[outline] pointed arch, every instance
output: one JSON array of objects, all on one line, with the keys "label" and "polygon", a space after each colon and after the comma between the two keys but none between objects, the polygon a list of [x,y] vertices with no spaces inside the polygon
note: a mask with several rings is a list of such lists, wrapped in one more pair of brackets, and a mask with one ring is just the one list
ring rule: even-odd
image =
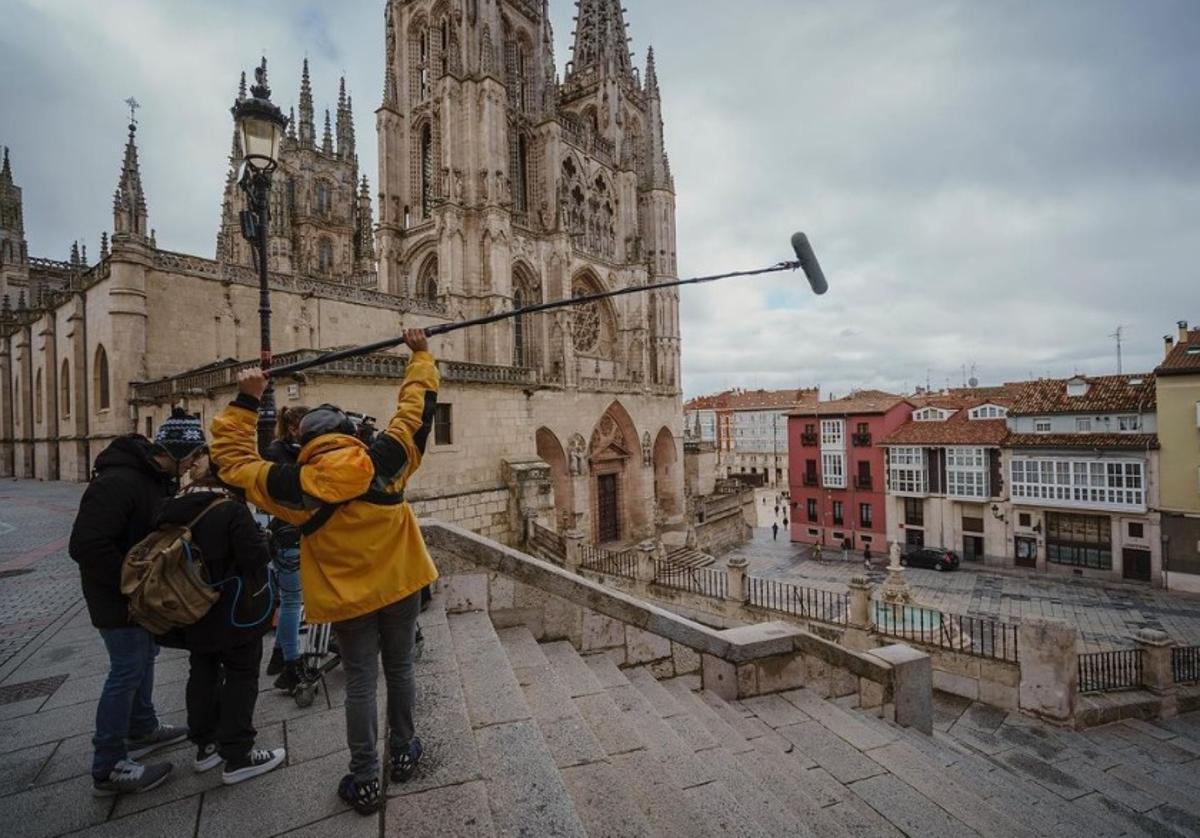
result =
[{"label": "pointed arch", "polygon": [[417,276],[415,287],[415,296],[419,299],[429,302],[435,302],[438,298],[441,291],[439,280],[439,265],[436,253],[429,255],[422,264]]},{"label": "pointed arch", "polygon": [[678,453],[674,436],[667,427],[663,426],[659,431],[654,442],[652,459],[654,468],[654,492],[656,507],[663,516],[674,516],[680,512],[678,495],[676,490]]},{"label": "pointed arch", "polygon": [[627,540],[645,533],[648,520],[644,507],[648,505],[642,487],[639,437],[631,416],[619,400],[614,400],[601,416],[592,432],[588,447],[588,464],[590,472],[592,532],[597,543]]},{"label": "pointed arch", "polygon": [[[513,339],[513,365],[519,367],[540,368],[542,360],[542,331],[544,327],[544,318],[535,315],[516,316],[512,319]],[[517,309],[542,302],[541,284],[532,268],[521,259],[514,263],[512,276],[513,308]]]},{"label": "pointed arch", "polygon": [[536,455],[550,466],[551,480],[554,491],[556,518],[560,530],[573,524],[574,501],[573,496],[573,486],[569,464],[563,447],[554,433],[544,426],[535,431]]},{"label": "pointed arch", "polygon": [[40,367],[36,370],[35,377],[34,404],[35,410],[34,420],[35,425],[42,423],[45,415],[44,406],[43,375],[42,369]]},{"label": "pointed arch", "polygon": [[71,415],[71,394],[72,396],[70,373],[70,365],[69,360],[64,358],[61,365],[59,380],[61,409],[60,414],[63,419],[69,419]]},{"label": "pointed arch", "polygon": [[111,409],[111,395],[109,365],[106,351],[103,344],[98,344],[95,352],[93,366],[93,399],[95,403],[97,412]]},{"label": "pointed arch", "polygon": [[[572,334],[576,353],[584,357],[615,361],[618,332],[618,319],[611,298],[573,307],[572,312]],[[588,267],[573,276],[571,287],[573,298],[607,290],[602,280]]]}]

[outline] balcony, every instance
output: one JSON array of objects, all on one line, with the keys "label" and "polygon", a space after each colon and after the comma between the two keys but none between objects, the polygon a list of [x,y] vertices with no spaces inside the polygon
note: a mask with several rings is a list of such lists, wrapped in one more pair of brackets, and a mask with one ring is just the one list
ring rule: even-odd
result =
[{"label": "balcony", "polygon": [[854,489],[863,490],[869,491],[873,490],[873,479],[871,475],[856,475],[854,478]]},{"label": "balcony", "polygon": [[872,444],[872,435],[869,431],[865,433],[856,433],[852,434],[852,445],[855,447],[870,447]]},{"label": "balcony", "polygon": [[802,481],[804,487],[818,487],[820,484],[820,479],[818,474],[814,473],[804,473]]},{"label": "balcony", "polygon": [[818,442],[818,437],[815,432],[811,433],[806,432],[801,434],[801,442],[802,446],[811,447],[817,446]]}]

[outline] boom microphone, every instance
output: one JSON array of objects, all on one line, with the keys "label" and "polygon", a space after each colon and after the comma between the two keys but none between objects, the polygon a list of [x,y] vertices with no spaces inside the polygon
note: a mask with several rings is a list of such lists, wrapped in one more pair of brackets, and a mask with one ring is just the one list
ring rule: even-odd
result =
[{"label": "boom microphone", "polygon": [[800,265],[804,272],[814,293],[818,295],[824,294],[828,289],[828,285],[821,268],[806,235],[802,232],[796,232],[790,240]]}]

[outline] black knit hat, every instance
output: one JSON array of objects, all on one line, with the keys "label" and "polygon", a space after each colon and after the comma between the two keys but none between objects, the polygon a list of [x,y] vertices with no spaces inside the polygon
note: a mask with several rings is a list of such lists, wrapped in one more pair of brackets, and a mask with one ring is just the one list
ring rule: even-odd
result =
[{"label": "black knit hat", "polygon": [[201,421],[198,416],[189,415],[182,407],[174,407],[170,417],[157,430],[154,441],[163,448],[177,461],[181,461],[206,446],[207,442]]}]

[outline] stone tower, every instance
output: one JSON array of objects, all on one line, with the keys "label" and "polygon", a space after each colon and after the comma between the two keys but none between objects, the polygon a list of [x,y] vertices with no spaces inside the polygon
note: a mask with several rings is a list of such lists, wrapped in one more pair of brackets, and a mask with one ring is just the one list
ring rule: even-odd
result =
[{"label": "stone tower", "polygon": [[[467,0],[453,8],[435,0],[390,0],[385,9],[386,59],[383,103],[377,112],[380,176],[378,251],[381,291],[437,299],[454,315],[470,316],[529,302],[648,282],[675,275],[674,194],[663,142],[659,93],[651,56],[645,85],[628,52],[623,12],[618,0],[579,0],[574,55],[561,85],[557,79],[548,3],[543,0]],[[678,383],[678,306],[675,292],[626,297],[614,305],[593,305],[527,324],[517,320],[467,334],[463,351],[469,361],[535,366],[569,384],[585,379],[638,381],[669,386]]]},{"label": "stone tower", "polygon": [[4,147],[2,167],[0,167],[0,297],[8,296],[15,299],[16,295],[27,289],[29,278],[29,267],[23,220],[22,189],[14,183],[8,147]]},{"label": "stone tower", "polygon": [[[344,77],[340,80],[335,123],[326,109],[322,139],[317,142],[314,104],[307,58],[302,67],[298,123],[293,113],[272,185],[269,251],[272,271],[314,277],[328,281],[363,283],[354,277],[365,277],[374,271],[373,216],[368,202],[363,206],[355,142],[352,99],[347,94]],[[239,214],[245,203],[238,181],[242,155],[238,134],[234,131],[222,209],[222,221],[217,240],[217,261],[253,267],[252,251],[240,232]],[[239,100],[246,95],[244,73],[238,91]]]}]

